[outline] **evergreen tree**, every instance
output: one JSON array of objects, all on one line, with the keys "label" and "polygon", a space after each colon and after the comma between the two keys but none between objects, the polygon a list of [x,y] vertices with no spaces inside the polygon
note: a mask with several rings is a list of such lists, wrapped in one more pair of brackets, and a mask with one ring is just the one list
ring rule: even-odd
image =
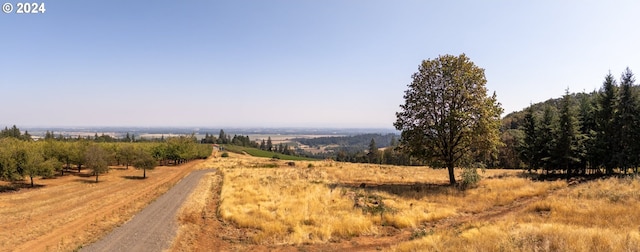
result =
[{"label": "evergreen tree", "polygon": [[266,141],[263,139],[261,143],[259,148],[262,150],[266,150]]},{"label": "evergreen tree", "polygon": [[219,133],[218,142],[218,144],[226,144],[228,143],[227,139],[227,135],[225,133],[223,129],[221,129]]},{"label": "evergreen tree", "polygon": [[619,98],[617,105],[616,115],[614,119],[614,123],[616,135],[615,137],[617,145],[618,146],[615,153],[614,159],[618,166],[626,172],[628,168],[636,166],[637,158],[637,152],[634,150],[638,140],[637,131],[638,125],[638,109],[637,96],[632,88],[635,81],[633,74],[629,68],[627,68],[623,73],[620,81]]},{"label": "evergreen tree", "polygon": [[524,133],[524,139],[519,147],[519,151],[520,157],[527,165],[527,170],[530,172],[538,169],[540,161],[540,149],[538,138],[538,125],[536,118],[534,117],[533,110],[532,106],[530,105],[526,112],[524,119],[523,131]]},{"label": "evergreen tree", "polygon": [[554,155],[556,160],[556,164],[569,175],[576,173],[577,164],[581,161],[579,157],[581,152],[581,138],[579,130],[579,123],[575,114],[573,99],[568,90],[567,90],[561,101],[560,114],[557,136]]},{"label": "evergreen tree", "polygon": [[596,115],[595,117],[597,103],[594,97],[598,94],[595,92],[588,94],[581,94],[579,101],[579,111],[580,131],[582,138],[582,153],[580,153],[581,157],[581,166],[586,174],[587,169],[591,169],[597,161],[597,156],[594,151],[595,149],[596,127]]},{"label": "evergreen tree", "polygon": [[539,158],[540,166],[544,168],[545,172],[547,173],[551,170],[553,170],[555,165],[553,157],[556,137],[555,138],[557,119],[556,110],[554,107],[547,105],[544,109],[538,137],[536,147],[539,151]]},{"label": "evergreen tree", "polygon": [[612,174],[614,169],[617,165],[614,158],[616,152],[618,151],[616,141],[614,137],[615,133],[614,120],[617,96],[617,84],[610,72],[606,77],[597,99],[598,103],[595,120],[596,124],[595,143],[595,151],[597,158],[597,166],[603,166],[608,174]]},{"label": "evergreen tree", "polygon": [[269,136],[266,144],[266,147],[267,151],[273,151],[273,146],[272,141],[270,137]]},{"label": "evergreen tree", "polygon": [[370,142],[368,151],[367,155],[369,163],[378,163],[379,155],[379,151],[376,144],[375,140],[372,138]]}]

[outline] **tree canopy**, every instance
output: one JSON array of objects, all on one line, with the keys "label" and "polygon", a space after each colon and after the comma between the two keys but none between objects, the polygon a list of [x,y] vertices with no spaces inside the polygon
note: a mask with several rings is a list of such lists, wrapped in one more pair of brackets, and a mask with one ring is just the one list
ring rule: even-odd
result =
[{"label": "tree canopy", "polygon": [[500,142],[499,128],[502,109],[496,99],[495,93],[491,96],[487,96],[486,81],[483,68],[478,68],[466,55],[462,54],[458,56],[444,55],[432,60],[423,60],[417,72],[412,75],[413,81],[409,84],[404,96],[405,102],[401,107],[401,112],[396,113],[397,120],[394,125],[401,132],[401,142],[402,148],[416,157],[437,165],[448,168],[450,184],[455,184],[454,167],[462,165],[467,166],[477,162],[485,162],[495,155]]}]

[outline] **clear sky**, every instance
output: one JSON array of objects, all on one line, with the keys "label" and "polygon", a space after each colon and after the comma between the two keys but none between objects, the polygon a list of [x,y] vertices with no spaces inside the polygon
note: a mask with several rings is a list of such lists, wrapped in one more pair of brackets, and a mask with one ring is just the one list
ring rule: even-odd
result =
[{"label": "clear sky", "polygon": [[489,90],[496,93],[506,113],[522,109],[530,104],[561,96],[567,87],[572,91],[591,91],[600,87],[605,75],[610,71],[618,78],[626,66],[640,74],[640,1],[382,1],[360,0],[310,1],[303,0],[245,1],[49,1],[45,0],[45,14],[15,14],[16,0],[4,0],[14,5],[12,14],[0,13],[0,125],[37,126],[180,126],[245,127],[375,127],[392,128],[404,92],[421,60],[434,58],[440,55],[465,53],[477,65],[485,69]]}]

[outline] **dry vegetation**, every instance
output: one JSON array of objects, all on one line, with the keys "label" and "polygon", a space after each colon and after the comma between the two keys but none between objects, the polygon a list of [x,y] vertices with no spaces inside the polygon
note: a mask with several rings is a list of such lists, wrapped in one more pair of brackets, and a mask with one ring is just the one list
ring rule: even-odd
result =
[{"label": "dry vegetation", "polygon": [[610,178],[584,183],[574,187],[561,190],[547,197],[531,203],[520,211],[514,211],[497,221],[475,221],[466,223],[455,229],[440,231],[420,239],[401,244],[393,248],[399,251],[422,251],[426,250],[437,251],[447,250],[514,251],[640,251],[640,212],[636,211],[640,206],[640,184],[637,179],[620,178]]},{"label": "dry vegetation", "polygon": [[159,167],[145,180],[132,180],[130,176],[139,176],[139,171],[114,169],[99,183],[92,183],[90,177],[69,176],[35,182],[45,187],[0,193],[0,250],[35,251],[69,251],[96,239],[123,222],[193,169],[204,168],[218,168],[220,172],[206,175],[181,209],[178,219],[181,227],[170,251],[200,251],[214,249],[225,251],[297,251],[333,251],[337,250],[366,251],[376,250],[405,251],[640,251],[640,210],[640,181],[630,178],[612,178],[595,180],[570,186],[564,181],[533,181],[520,176],[521,171],[487,170],[478,186],[464,191],[447,185],[446,171],[417,167],[404,167],[341,163],[328,161],[296,162],[294,168],[285,162],[232,154],[227,158],[211,158],[198,164],[190,163],[182,167]]},{"label": "dry vegetation", "polygon": [[[199,232],[192,233],[194,243],[183,243],[173,250],[192,250],[200,238],[219,239],[215,245],[228,250],[272,250],[289,251],[299,249],[314,251],[339,250],[445,251],[637,251],[640,246],[640,212],[632,210],[640,207],[640,182],[630,178],[608,178],[568,186],[566,181],[533,181],[521,175],[521,171],[487,170],[478,186],[465,191],[447,185],[446,171],[415,167],[403,167],[342,163],[326,161],[296,162],[296,167],[289,166],[283,161],[270,161],[236,154],[217,163],[223,175],[219,204],[199,203],[191,215],[204,216],[218,216],[215,221],[219,232],[228,234],[212,235],[201,226]],[[216,188],[209,182],[203,182],[201,188]],[[183,216],[183,226],[193,222]],[[194,193],[194,201],[201,197]],[[218,175],[211,175],[212,182]]]}]

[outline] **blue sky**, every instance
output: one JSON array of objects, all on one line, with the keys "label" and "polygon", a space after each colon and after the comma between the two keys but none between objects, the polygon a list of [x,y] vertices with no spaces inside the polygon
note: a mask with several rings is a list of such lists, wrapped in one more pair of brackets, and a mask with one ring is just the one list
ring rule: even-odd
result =
[{"label": "blue sky", "polygon": [[[598,89],[609,70],[618,78],[626,66],[640,73],[640,3],[636,1],[437,1],[293,1],[45,1],[45,14],[0,14],[0,125],[37,126],[190,126],[233,127],[374,127],[391,128],[406,88],[421,61],[445,54],[465,54],[486,72],[489,91],[495,91],[506,112],[519,110],[533,103],[561,96],[568,87],[572,92]],[[5,0],[15,6],[17,1]]]}]

